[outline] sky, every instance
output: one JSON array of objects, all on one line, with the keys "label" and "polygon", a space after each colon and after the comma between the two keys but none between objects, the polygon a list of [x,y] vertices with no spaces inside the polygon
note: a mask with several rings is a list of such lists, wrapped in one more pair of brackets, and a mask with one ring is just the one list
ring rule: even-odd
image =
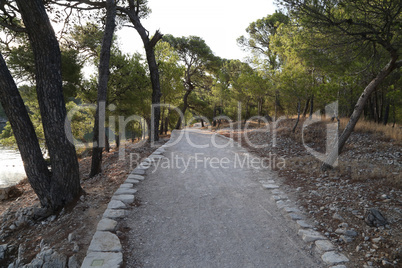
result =
[{"label": "sky", "polygon": [[[201,37],[212,50],[216,56],[228,59],[238,59],[243,60],[247,55],[237,44],[236,39],[242,35],[246,34],[245,30],[250,23],[273,13],[276,8],[272,0],[251,0],[245,1],[223,0],[200,0],[196,1],[188,0],[149,0],[148,5],[153,12],[147,18],[141,20],[143,25],[152,35],[159,29],[162,34],[171,34],[178,37],[192,35]],[[143,55],[143,47],[141,39],[135,29],[126,27],[118,32],[119,42],[124,53],[128,53],[139,52]]]}]

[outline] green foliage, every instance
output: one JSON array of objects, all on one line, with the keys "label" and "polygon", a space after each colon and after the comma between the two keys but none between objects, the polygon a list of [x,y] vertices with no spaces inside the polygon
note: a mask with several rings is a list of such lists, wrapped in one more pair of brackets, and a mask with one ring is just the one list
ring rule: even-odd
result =
[{"label": "green foliage", "polygon": [[67,111],[72,115],[70,119],[71,121],[71,129],[73,137],[77,140],[79,140],[85,143],[87,142],[86,138],[87,134],[93,132],[94,122],[94,117],[95,109],[92,109],[88,106],[80,104],[75,103],[74,101],[71,101],[66,104]]},{"label": "green foliage", "polygon": [[265,68],[275,70],[279,68],[280,64],[279,60],[275,51],[272,51],[271,47],[272,45],[272,37],[274,37],[279,27],[283,24],[289,24],[289,17],[277,10],[274,14],[270,15],[251,23],[246,30],[248,37],[242,36],[237,39],[238,44],[244,49],[253,53],[254,57],[254,61],[258,64],[263,64]]},{"label": "green foliage", "polygon": [[84,26],[80,25],[76,25],[70,33],[71,38],[68,40],[67,45],[74,48],[79,51],[83,61],[90,61],[95,64],[98,61],[100,49],[102,42],[103,36],[103,32],[99,25],[92,23],[88,23]]},{"label": "green foliage", "polygon": [[[181,69],[182,75],[181,75],[184,86],[184,94],[182,105],[182,111],[186,111],[189,107],[194,114],[206,115],[211,114],[211,109],[207,108],[209,100],[208,96],[213,87],[213,79],[212,75],[218,73],[219,68],[221,65],[221,59],[215,56],[210,48],[202,38],[194,36],[184,37],[175,37],[171,35],[165,35],[163,39],[166,42],[173,48],[178,57],[179,61],[182,65]],[[194,91],[195,93],[190,95]]]},{"label": "green foliage", "polygon": [[[35,87],[25,86],[18,88],[23,99],[34,127],[36,134],[40,144],[44,148],[45,146],[44,132],[43,130],[40,113],[39,106],[37,100],[36,92]],[[5,127],[0,136],[0,142],[5,146],[12,147],[16,147],[16,141],[12,132],[11,126],[8,121]]]}]

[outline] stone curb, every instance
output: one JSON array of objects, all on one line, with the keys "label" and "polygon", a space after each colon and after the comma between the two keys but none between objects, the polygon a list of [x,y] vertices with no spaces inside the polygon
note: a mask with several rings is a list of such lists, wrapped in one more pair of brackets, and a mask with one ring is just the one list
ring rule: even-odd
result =
[{"label": "stone curb", "polygon": [[[306,243],[314,243],[314,246],[317,253],[321,255],[321,258],[325,264],[327,264],[329,268],[346,268],[345,263],[349,262],[349,259],[343,254],[337,252],[335,246],[324,236],[319,232],[314,230],[314,226],[303,219],[305,218],[302,212],[297,208],[293,204],[285,193],[280,190],[280,186],[276,184],[272,177],[270,180],[262,179],[260,182],[263,188],[269,190],[271,193],[272,198],[275,202],[278,208],[283,211],[286,217],[289,218],[295,222],[298,229],[298,233]],[[217,135],[232,142],[240,148],[244,148],[238,143],[233,140],[233,139],[217,133],[214,134]]]},{"label": "stone curb", "polygon": [[120,268],[123,264],[123,259],[122,246],[118,237],[115,233],[118,222],[117,221],[127,215],[127,206],[133,203],[135,198],[134,194],[138,191],[133,187],[145,179],[147,169],[158,160],[164,156],[160,155],[164,153],[167,142],[156,150],[147,158],[142,161],[135,169],[131,171],[127,178],[116,191],[112,197],[102,217],[97,226],[96,231],[87,250],[87,254],[80,268],[89,268],[93,267],[108,268]]},{"label": "stone curb", "polygon": [[337,252],[335,246],[323,235],[319,232],[315,230],[313,225],[306,221],[303,212],[295,206],[284,192],[280,190],[280,186],[274,183],[272,179],[267,181],[260,181],[263,188],[268,190],[272,193],[272,198],[275,202],[277,206],[285,215],[285,217],[289,218],[294,221],[298,229],[298,235],[301,236],[302,240],[308,243],[312,244],[318,254],[320,254],[323,261],[326,264],[331,268],[346,268],[345,263],[349,262],[349,259],[343,254]]}]

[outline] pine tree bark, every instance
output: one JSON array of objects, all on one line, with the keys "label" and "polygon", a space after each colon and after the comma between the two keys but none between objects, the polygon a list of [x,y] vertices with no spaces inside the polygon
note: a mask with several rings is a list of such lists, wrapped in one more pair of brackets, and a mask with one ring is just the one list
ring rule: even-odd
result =
[{"label": "pine tree bark", "polygon": [[304,106],[303,113],[303,118],[305,118],[306,117],[309,106],[310,99],[309,97],[306,101],[305,108]]},{"label": "pine tree bark", "polygon": [[300,99],[298,99],[297,108],[298,116],[294,126],[292,130],[293,133],[295,133],[296,129],[300,119],[300,112],[301,104]]},{"label": "pine tree bark", "polygon": [[[56,211],[79,196],[81,192],[78,163],[74,145],[69,142],[65,131],[64,124],[66,117],[66,109],[63,94],[61,67],[61,55],[59,45],[44,6],[43,1],[39,0],[23,1],[25,0],[16,0],[20,12],[33,50],[36,70],[36,88],[46,143],[50,156],[52,172],[47,192],[48,200],[41,200],[41,204],[49,211]],[[42,188],[36,185],[32,188]],[[41,166],[39,170],[44,170]],[[34,184],[38,181],[33,180]]]},{"label": "pine tree bark", "polygon": [[310,108],[309,119],[312,119],[312,116],[314,112],[314,93],[311,97],[310,104]]},{"label": "pine tree bark", "polygon": [[91,171],[89,177],[92,177],[102,172],[101,166],[102,162],[102,152],[104,147],[105,133],[105,110],[104,110],[107,99],[107,89],[109,77],[109,68],[111,49],[115,28],[116,6],[114,0],[106,0],[106,21],[100,55],[99,70],[97,105],[94,127],[93,145],[92,156]]},{"label": "pine tree bark", "polygon": [[118,10],[128,15],[129,19],[140,36],[144,45],[147,60],[150,73],[152,88],[152,104],[157,106],[153,108],[153,125],[151,129],[151,135],[150,137],[151,141],[159,141],[158,129],[159,131],[160,111],[160,107],[157,105],[160,104],[160,99],[162,95],[160,87],[159,73],[158,66],[156,61],[154,49],[158,41],[162,39],[163,35],[157,30],[151,40],[149,37],[148,32],[141,23],[135,6],[134,1],[129,1],[130,5],[128,9],[119,7]]},{"label": "pine tree bark", "polygon": [[42,207],[51,207],[52,199],[49,192],[51,181],[51,174],[47,167],[46,163],[43,157],[35,131],[23,101],[16,85],[1,54],[0,55],[0,98],[1,104],[10,122],[18,147],[21,156],[24,164],[24,168],[29,182],[39,198]]}]

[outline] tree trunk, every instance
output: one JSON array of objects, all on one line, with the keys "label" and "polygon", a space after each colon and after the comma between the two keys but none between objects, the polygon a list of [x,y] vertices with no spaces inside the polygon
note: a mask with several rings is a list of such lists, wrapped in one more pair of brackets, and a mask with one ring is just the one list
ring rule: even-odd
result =
[{"label": "tree trunk", "polygon": [[310,110],[309,119],[313,119],[312,118],[314,111],[314,93],[311,97],[310,104]]},{"label": "tree trunk", "polygon": [[303,118],[305,118],[306,117],[309,106],[310,98],[308,98],[306,102],[305,106],[303,110]]},{"label": "tree trunk", "polygon": [[106,0],[106,21],[100,55],[99,70],[97,104],[97,106],[94,127],[93,145],[92,156],[91,171],[89,177],[93,177],[101,172],[103,144],[105,132],[104,130],[105,126],[105,108],[107,97],[107,89],[109,77],[109,68],[111,49],[115,27],[116,8],[114,0]]},{"label": "tree trunk", "polygon": [[109,137],[108,138],[107,134],[105,134],[105,150],[106,152],[110,152],[110,148]]},{"label": "tree trunk", "polygon": [[394,102],[393,105],[393,123],[392,127],[394,128],[396,123],[396,106]]},{"label": "tree trunk", "polygon": [[41,200],[41,202],[49,212],[53,212],[59,209],[79,196],[81,192],[78,162],[74,145],[68,141],[67,135],[71,135],[71,129],[67,130],[67,134],[65,129],[66,109],[63,94],[61,67],[61,55],[59,45],[45,9],[43,1],[39,0],[33,0],[29,1],[17,0],[17,4],[19,8],[34,54],[36,73],[36,88],[46,143],[50,157],[52,170],[50,183],[50,187],[47,189],[50,200]]},{"label": "tree trunk", "polygon": [[274,120],[275,122],[277,118],[278,102],[278,92],[276,91],[275,95],[275,99],[274,114]]},{"label": "tree trunk", "polygon": [[29,182],[39,198],[42,207],[51,207],[52,199],[49,191],[51,183],[51,174],[43,157],[35,131],[23,101],[16,85],[11,75],[1,54],[0,55],[0,100],[3,108],[11,125],[18,147],[21,156],[24,164],[24,168]]},{"label": "tree trunk", "polygon": [[[159,75],[158,67],[155,56],[154,48],[157,43],[164,36],[157,30],[151,40],[149,39],[148,32],[142,25],[135,9],[135,7],[131,7],[130,9],[119,8],[119,10],[125,13],[129,16],[130,20],[140,36],[143,42],[146,54],[146,56],[150,73],[152,88],[152,104],[156,105],[160,104],[161,93]],[[159,131],[160,111],[160,107],[158,106],[153,109],[153,125],[151,129],[151,135],[150,137],[151,141],[159,141],[158,129]]]},{"label": "tree trunk", "polygon": [[402,61],[396,62],[398,56],[394,56],[390,61],[371,82],[366,87],[356,103],[355,108],[347,125],[343,132],[339,138],[338,145],[336,149],[332,150],[320,169],[325,170],[332,168],[333,164],[335,163],[338,156],[341,152],[346,142],[353,130],[356,124],[360,117],[366,103],[368,99],[372,93],[377,87],[393,70],[402,66]]},{"label": "tree trunk", "polygon": [[297,109],[298,115],[297,119],[294,126],[292,130],[293,133],[295,133],[297,125],[298,125],[300,118],[300,107],[301,109],[300,105],[301,107],[300,99],[298,99]]},{"label": "tree trunk", "polygon": [[[183,107],[181,111],[184,117],[186,111],[188,107],[188,97],[193,90],[194,89],[191,85],[189,89],[187,89],[187,90],[183,97]],[[180,129],[181,127],[182,119],[180,116],[176,124],[175,129]]]},{"label": "tree trunk", "polygon": [[249,119],[248,113],[249,115],[249,99],[247,99],[246,103],[246,107],[245,116],[243,124],[245,125],[247,121],[248,117]]},{"label": "tree trunk", "polygon": [[116,135],[115,138],[116,145],[116,149],[118,149],[120,146],[120,135]]},{"label": "tree trunk", "polygon": [[165,128],[164,126],[165,135],[167,135],[169,123],[169,119],[170,111],[168,108],[168,112],[167,115],[165,119]]},{"label": "tree trunk", "polygon": [[160,125],[159,135],[163,135],[164,127],[164,118],[165,110],[166,109],[162,108],[161,120]]},{"label": "tree trunk", "polygon": [[389,119],[390,103],[389,99],[386,99],[385,109],[384,113],[383,122],[384,125],[387,125]]}]

